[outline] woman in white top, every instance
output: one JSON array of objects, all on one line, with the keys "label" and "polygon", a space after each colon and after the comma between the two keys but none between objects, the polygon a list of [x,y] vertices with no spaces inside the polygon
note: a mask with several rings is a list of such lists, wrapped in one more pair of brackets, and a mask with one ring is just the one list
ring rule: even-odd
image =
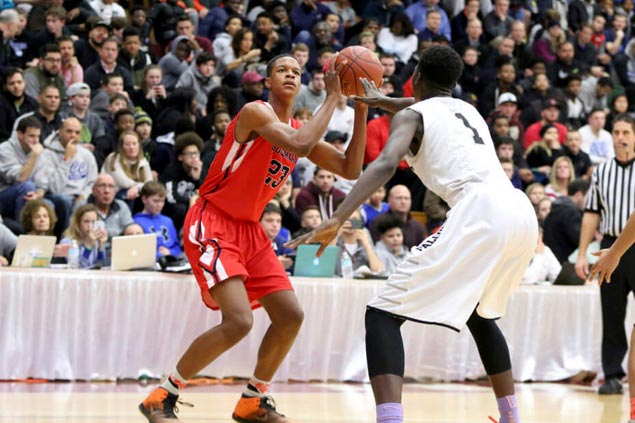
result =
[{"label": "woman in white top", "polygon": [[417,51],[418,45],[418,39],[414,32],[414,28],[408,16],[404,13],[394,13],[390,20],[390,24],[388,28],[384,28],[378,33],[377,44],[384,52],[395,55],[403,63],[407,63],[413,53]]},{"label": "woman in white top", "polygon": [[109,155],[106,159],[102,168],[102,172],[110,174],[113,178],[118,190],[116,197],[125,201],[132,207],[135,200],[139,197],[141,188],[144,184],[152,179],[152,174],[149,162],[144,156],[139,135],[133,131],[125,131],[120,135],[117,150]]},{"label": "woman in white top", "polygon": [[558,197],[568,195],[568,186],[575,178],[575,171],[572,163],[569,157],[565,156],[560,156],[555,160],[550,173],[549,183],[545,189],[546,196],[553,200]]}]

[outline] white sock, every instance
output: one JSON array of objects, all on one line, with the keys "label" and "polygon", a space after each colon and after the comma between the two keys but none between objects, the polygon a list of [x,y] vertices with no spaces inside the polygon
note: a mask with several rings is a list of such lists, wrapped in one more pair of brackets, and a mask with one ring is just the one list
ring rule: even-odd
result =
[{"label": "white sock", "polygon": [[176,368],[175,368],[169,376],[160,386],[164,388],[169,392],[175,395],[179,395],[181,389],[185,388],[186,384],[187,384],[187,380],[181,376]]}]

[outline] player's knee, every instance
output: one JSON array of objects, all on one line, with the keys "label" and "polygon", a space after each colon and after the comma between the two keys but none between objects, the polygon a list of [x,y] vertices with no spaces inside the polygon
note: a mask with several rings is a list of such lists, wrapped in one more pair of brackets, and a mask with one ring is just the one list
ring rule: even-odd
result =
[{"label": "player's knee", "polygon": [[223,324],[227,329],[226,333],[232,338],[236,341],[238,341],[243,338],[249,333],[253,326],[253,315],[250,311],[248,312],[236,313],[229,315],[223,315]]},{"label": "player's knee", "polygon": [[280,320],[277,324],[284,327],[285,331],[288,331],[288,333],[297,333],[301,326],[304,319],[304,312],[300,306],[295,307],[291,307],[285,314],[284,318],[280,319]]}]

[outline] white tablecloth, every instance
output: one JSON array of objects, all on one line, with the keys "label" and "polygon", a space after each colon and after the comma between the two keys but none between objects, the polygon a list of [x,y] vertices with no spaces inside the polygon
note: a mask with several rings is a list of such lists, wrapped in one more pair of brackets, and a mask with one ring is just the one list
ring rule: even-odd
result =
[{"label": "white tablecloth", "polygon": [[[17,270],[1,268],[0,276],[0,379],[35,378],[58,379],[98,379],[135,378],[143,374],[159,376],[171,370],[184,350],[196,336],[220,322],[220,313],[207,310],[201,302],[197,286],[191,276],[133,272],[42,270],[35,269]],[[520,288],[510,301],[507,314],[499,323],[509,342],[516,380],[560,380],[583,370],[601,371],[600,354],[601,319],[598,288],[594,286],[568,287],[533,286]],[[305,311],[305,322],[294,346],[277,375],[278,380],[312,380],[367,381],[364,344],[364,305],[381,288],[382,281],[294,278],[293,282],[300,302]],[[406,377],[460,380],[482,376],[484,372],[475,347],[467,329],[459,334],[444,328],[407,322],[403,329],[406,352]],[[201,373],[218,377],[251,375],[259,343],[269,323],[265,312],[258,309],[253,330],[247,338]],[[634,320],[629,314],[628,324]]]}]

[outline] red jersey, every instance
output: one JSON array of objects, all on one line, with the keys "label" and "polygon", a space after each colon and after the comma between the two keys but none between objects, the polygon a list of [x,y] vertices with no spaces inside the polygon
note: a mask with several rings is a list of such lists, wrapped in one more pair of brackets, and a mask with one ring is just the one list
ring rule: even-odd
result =
[{"label": "red jersey", "polygon": [[[236,142],[234,133],[236,123],[239,117],[240,111],[229,125],[222,143],[221,147],[210,166],[208,174],[199,191],[202,199],[206,201],[208,205],[234,219],[258,222],[265,207],[280,189],[295,167],[298,156],[272,144],[261,136],[244,143]],[[301,123],[292,118],[289,125],[295,128],[301,127]]]}]

